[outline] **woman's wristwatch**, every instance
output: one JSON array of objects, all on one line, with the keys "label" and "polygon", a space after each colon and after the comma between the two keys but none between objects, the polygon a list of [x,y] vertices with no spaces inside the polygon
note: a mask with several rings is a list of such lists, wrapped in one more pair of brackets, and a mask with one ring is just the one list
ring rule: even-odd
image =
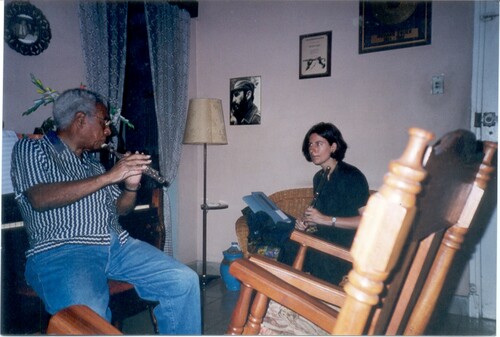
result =
[{"label": "woman's wristwatch", "polygon": [[332,223],[332,227],[336,227],[335,226],[337,219],[336,217],[332,217],[331,219]]}]

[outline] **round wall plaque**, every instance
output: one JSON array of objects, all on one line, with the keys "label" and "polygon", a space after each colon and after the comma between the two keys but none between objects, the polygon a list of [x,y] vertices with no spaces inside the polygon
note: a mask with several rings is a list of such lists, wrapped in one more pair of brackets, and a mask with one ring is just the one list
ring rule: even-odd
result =
[{"label": "round wall plaque", "polygon": [[48,47],[51,37],[51,32],[49,23],[41,11],[36,7],[25,1],[13,1],[5,6],[5,41],[10,47],[23,55],[38,55]]},{"label": "round wall plaque", "polygon": [[406,20],[415,12],[417,5],[416,1],[383,1],[375,2],[372,4],[375,17],[383,23],[387,25],[394,25],[402,23]]}]

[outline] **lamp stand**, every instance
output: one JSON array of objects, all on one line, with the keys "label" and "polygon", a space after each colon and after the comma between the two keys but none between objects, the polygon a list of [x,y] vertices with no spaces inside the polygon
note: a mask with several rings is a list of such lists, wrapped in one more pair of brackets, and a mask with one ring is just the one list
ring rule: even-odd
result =
[{"label": "lamp stand", "polygon": [[203,192],[203,203],[201,206],[203,213],[203,236],[202,268],[202,273],[200,276],[200,286],[202,290],[212,281],[221,277],[217,275],[207,275],[207,227],[207,214],[210,209],[219,209],[216,207],[212,208],[208,206],[207,201],[207,143],[203,143],[204,155],[204,168],[203,175],[204,179]]},{"label": "lamp stand", "polygon": [[202,324],[202,333],[204,328],[204,306],[206,291],[206,287],[211,281],[220,277],[219,275],[207,275],[207,214],[209,210],[214,210],[228,208],[228,205],[220,202],[216,204],[207,204],[207,144],[214,145],[228,145],[221,100],[213,98],[194,98],[189,100],[189,103],[183,142],[185,144],[192,144],[196,145],[203,144],[204,157],[203,178],[203,203],[201,206],[203,213],[203,243],[202,272],[199,276],[200,288],[202,291],[201,302],[202,310],[201,314]]}]

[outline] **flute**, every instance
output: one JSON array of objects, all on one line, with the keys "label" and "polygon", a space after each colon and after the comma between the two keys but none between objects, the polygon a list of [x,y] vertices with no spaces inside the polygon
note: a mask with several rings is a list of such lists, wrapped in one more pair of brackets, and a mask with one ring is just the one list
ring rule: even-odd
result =
[{"label": "flute", "polygon": [[[315,207],[315,205],[320,194],[323,188],[323,186],[326,181],[331,168],[328,166],[323,172],[321,179],[318,185],[314,194],[314,196],[310,204],[310,207]],[[309,225],[306,230],[306,232],[310,233],[314,233],[318,230],[317,225]]]},{"label": "flute", "polygon": [[[147,166],[147,168],[142,172],[153,179],[160,184],[163,185],[169,186],[169,184],[165,178],[156,170],[149,166]],[[105,149],[116,156],[119,159],[123,158],[125,155],[121,153],[117,152],[111,143],[107,143],[109,144],[102,144],[100,148]]]},{"label": "flute", "polygon": [[323,171],[323,173],[321,179],[317,187],[316,191],[312,200],[310,204],[311,207],[315,207],[316,202],[320,194],[324,184],[326,181],[328,176],[331,169],[329,166]]}]

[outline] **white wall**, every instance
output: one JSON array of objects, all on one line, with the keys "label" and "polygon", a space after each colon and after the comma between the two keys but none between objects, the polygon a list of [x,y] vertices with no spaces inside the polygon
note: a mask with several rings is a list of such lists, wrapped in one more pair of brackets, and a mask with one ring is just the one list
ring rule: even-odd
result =
[{"label": "white wall", "polygon": [[[308,128],[319,121],[331,121],[341,129],[349,146],[345,161],[357,166],[365,173],[372,189],[380,186],[390,160],[400,156],[407,139],[406,130],[413,126],[429,129],[438,136],[457,128],[469,128],[473,23],[473,3],[465,1],[433,1],[432,6],[432,45],[359,55],[358,50],[358,1],[218,1],[199,2],[199,17],[192,22],[196,25],[196,84],[196,96],[222,98],[229,145],[208,147],[208,199],[212,201],[225,200],[229,205],[229,209],[208,212],[208,261],[221,261],[223,251],[236,238],[234,224],[245,205],[241,199],[245,194],[258,190],[269,193],[282,189],[309,185],[316,168],[305,161],[301,153],[301,143]],[[198,261],[201,257],[201,211],[199,207],[202,199],[202,147],[186,146],[179,175],[180,197],[179,225],[189,230],[189,235],[181,236],[180,246],[192,247],[189,243],[193,227],[198,229]],[[258,126],[229,126],[229,78],[262,75],[262,124]],[[299,35],[329,30],[333,31],[332,77],[302,80],[298,79]],[[445,95],[430,95],[432,75],[445,74]],[[187,257],[182,251],[181,259]]]}]

